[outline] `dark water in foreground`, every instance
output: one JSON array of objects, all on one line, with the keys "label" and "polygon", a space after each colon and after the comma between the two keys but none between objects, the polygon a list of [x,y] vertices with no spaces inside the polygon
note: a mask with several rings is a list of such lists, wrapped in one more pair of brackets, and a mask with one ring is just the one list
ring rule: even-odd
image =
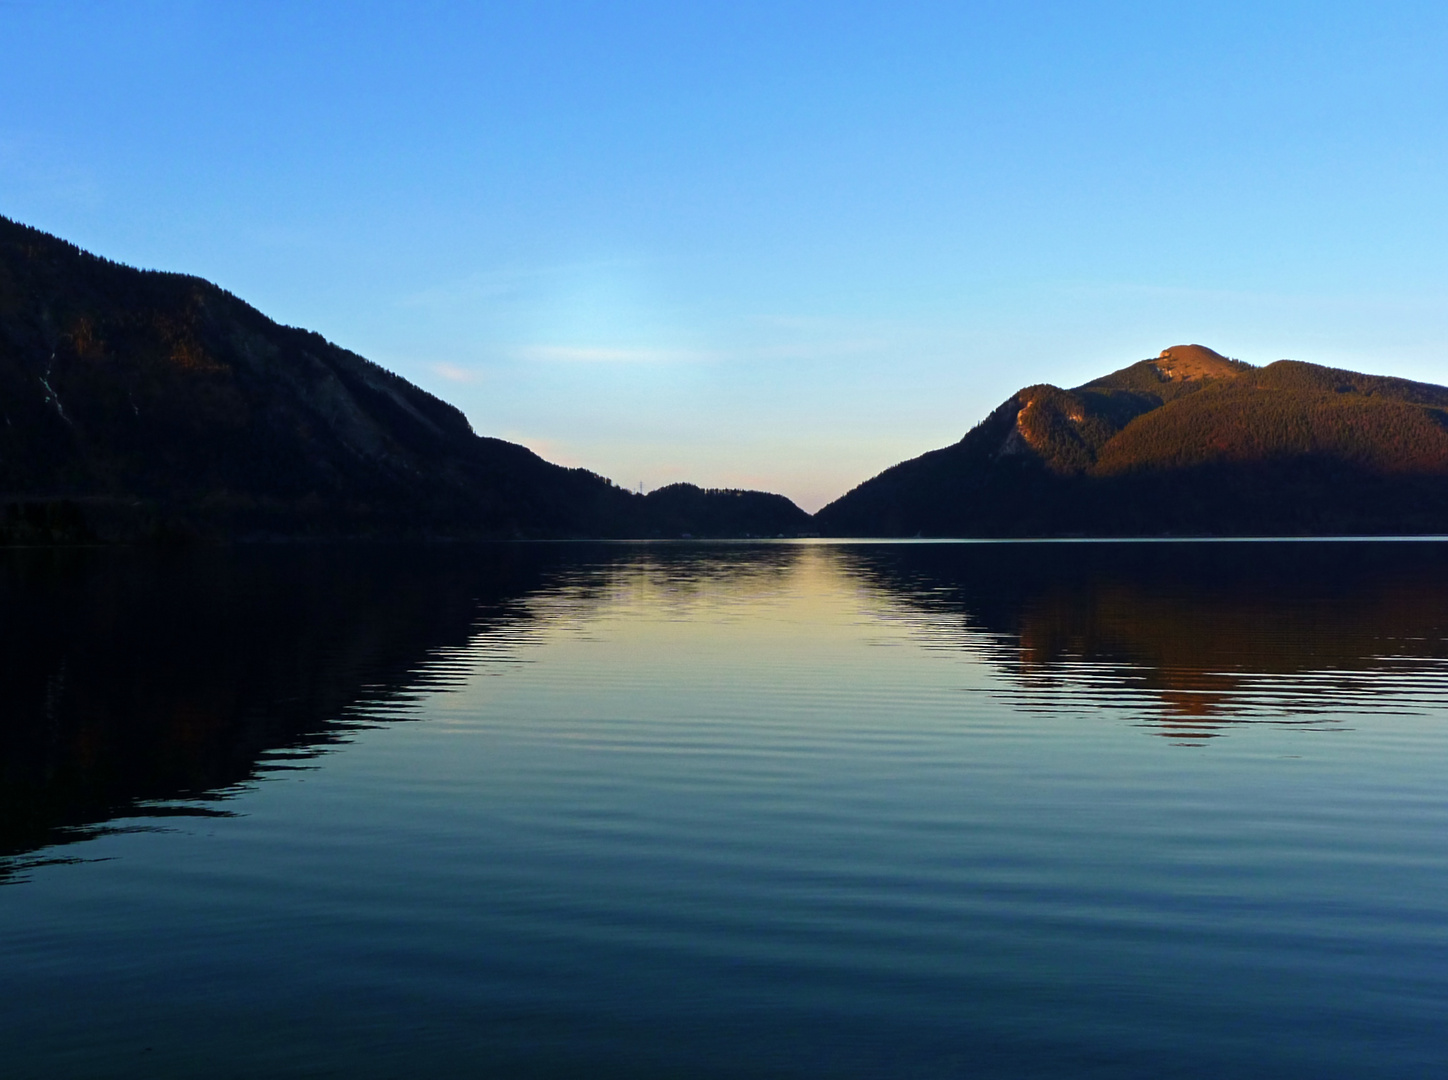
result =
[{"label": "dark water in foreground", "polygon": [[0,1073],[7,1077],[575,1076],[606,1077],[1424,1077],[1448,1074],[1448,543],[576,546],[5,555],[0,565]]}]

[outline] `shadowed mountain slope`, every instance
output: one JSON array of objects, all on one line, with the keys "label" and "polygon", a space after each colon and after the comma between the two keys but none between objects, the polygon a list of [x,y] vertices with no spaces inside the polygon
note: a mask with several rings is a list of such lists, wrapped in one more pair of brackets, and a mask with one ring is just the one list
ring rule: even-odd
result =
[{"label": "shadowed mountain slope", "polygon": [[[389,372],[309,331],[278,325],[229,293],[197,277],[129,269],[38,231],[0,217],[0,497],[7,505],[0,536],[39,542],[96,535],[132,536],[170,529],[220,535],[648,536],[794,532],[809,528],[808,516],[782,497],[699,491],[690,503],[701,520],[680,516],[670,497],[650,501],[586,470],[557,467],[518,445],[476,435],[460,411]],[[749,529],[736,526],[730,512],[747,504]]]},{"label": "shadowed mountain slope", "polygon": [[1199,345],[1168,348],[1159,355],[1068,391],[1048,385],[1026,387],[1000,406],[956,444],[897,465],[849,492],[816,515],[821,531],[837,535],[1011,536],[1200,534],[1205,535],[1448,533],[1448,388],[1285,361],[1258,368],[1229,359]]}]

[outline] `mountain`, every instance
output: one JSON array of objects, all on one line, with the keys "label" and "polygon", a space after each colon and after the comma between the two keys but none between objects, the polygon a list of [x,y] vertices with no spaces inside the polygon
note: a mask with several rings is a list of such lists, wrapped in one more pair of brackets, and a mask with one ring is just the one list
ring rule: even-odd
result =
[{"label": "mountain", "polygon": [[1202,345],[1182,345],[1070,390],[1044,384],[1027,387],[1003,403],[957,443],[896,465],[847,493],[815,515],[821,533],[847,536],[1280,535],[1407,534],[1448,533],[1448,388],[1285,360],[1259,368],[1223,356]]},{"label": "mountain", "polygon": [[628,537],[794,533],[811,528],[808,516],[782,496],[680,487],[636,495],[589,471],[556,466],[521,446],[475,434],[462,412],[371,362],[308,331],[279,325],[212,283],[186,275],[138,270],[101,259],[40,231],[0,217],[0,541],[33,542],[178,533],[226,536]]}]

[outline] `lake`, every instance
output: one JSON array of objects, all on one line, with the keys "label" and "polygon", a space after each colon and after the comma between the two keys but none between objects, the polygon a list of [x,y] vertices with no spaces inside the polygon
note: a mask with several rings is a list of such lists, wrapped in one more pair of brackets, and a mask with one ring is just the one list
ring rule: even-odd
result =
[{"label": "lake", "polygon": [[7,1077],[1423,1077],[1448,1073],[1448,543],[1358,542],[555,544],[244,548],[190,552],[8,551],[0,561],[0,1072]]}]

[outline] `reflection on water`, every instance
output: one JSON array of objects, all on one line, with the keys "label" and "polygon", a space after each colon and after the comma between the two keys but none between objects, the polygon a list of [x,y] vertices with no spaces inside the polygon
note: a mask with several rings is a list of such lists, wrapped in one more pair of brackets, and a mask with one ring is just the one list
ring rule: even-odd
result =
[{"label": "reflection on water", "polygon": [[1079,712],[1101,706],[1130,709],[1142,725],[1183,744],[1199,744],[1245,722],[1337,729],[1366,714],[1440,708],[1448,691],[1448,554],[1439,543],[1120,543],[699,546],[507,545],[468,547],[242,550],[177,554],[11,552],[0,565],[0,699],[0,855],[91,837],[108,819],[226,814],[224,796],[260,773],[298,768],[374,719],[410,720],[407,702],[465,679],[481,655],[501,663],[540,626],[585,623],[603,609],[631,604],[683,612],[708,594],[717,618],[746,617],[752,600],[808,570],[813,591],[842,592],[864,585],[868,617],[904,623],[929,647],[956,650],[1009,679],[999,690],[1018,711]]},{"label": "reflection on water", "polygon": [[346,1076],[727,1077],[1414,1077],[1440,1074],[1448,1060],[1448,639],[1448,544],[807,544],[742,545],[533,545],[246,549],[188,553],[12,552],[0,559],[0,1072],[18,1077]]},{"label": "reflection on water", "polygon": [[339,742],[379,705],[394,719],[406,719],[405,700],[438,686],[447,676],[428,660],[496,624],[527,625],[512,603],[547,577],[545,561],[506,547],[465,556],[456,551],[398,552],[385,549],[210,552],[162,555],[109,552],[10,552],[0,566],[0,701],[0,853],[13,854],[45,844],[85,838],[108,819],[225,813],[200,801],[223,795],[259,771],[293,768]]},{"label": "reflection on water", "polygon": [[[576,621],[619,593],[620,566],[650,582],[660,603],[683,603],[721,578],[767,585],[792,566],[797,552],[784,546],[757,550],[647,548],[642,558],[624,548],[551,545],[491,545],[479,547],[312,547],[167,553],[20,551],[0,554],[0,701],[0,857],[89,838],[109,820],[225,815],[225,796],[260,773],[300,768],[368,722],[413,719],[406,703],[464,679],[483,649],[491,663],[503,662],[540,622]],[[20,864],[0,862],[0,881]]]},{"label": "reflection on water", "polygon": [[1211,738],[1247,722],[1339,727],[1356,714],[1441,707],[1448,684],[1448,553],[1440,543],[1186,543],[903,545],[843,549],[844,566],[900,600],[904,614],[930,639],[967,650],[1012,676],[1011,696],[1019,708],[1076,709],[1099,705],[1133,707],[1157,733],[1188,742]]}]

